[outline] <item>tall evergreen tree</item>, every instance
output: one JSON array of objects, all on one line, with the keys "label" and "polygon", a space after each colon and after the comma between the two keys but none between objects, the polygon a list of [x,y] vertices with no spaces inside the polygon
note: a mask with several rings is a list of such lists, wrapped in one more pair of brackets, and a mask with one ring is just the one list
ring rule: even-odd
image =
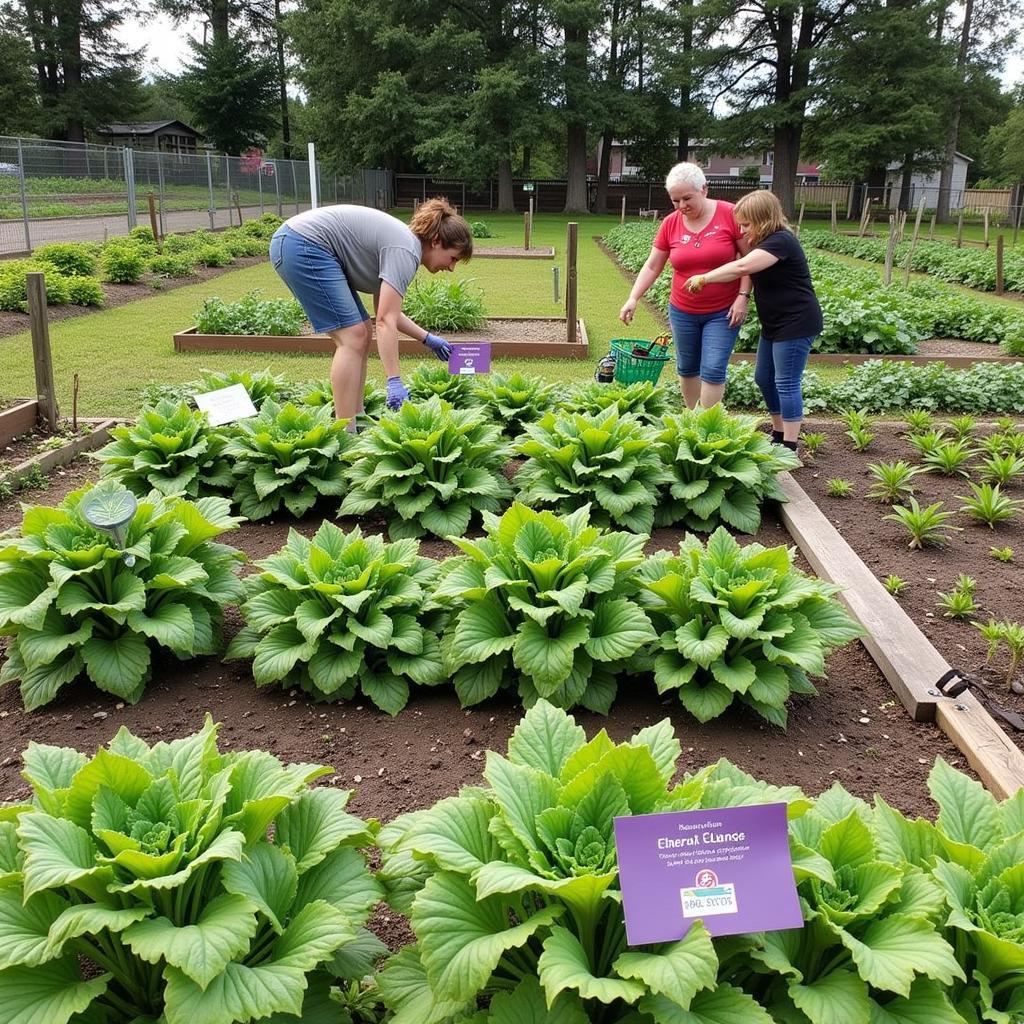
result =
[{"label": "tall evergreen tree", "polygon": [[36,79],[33,74],[33,55],[30,42],[24,34],[24,18],[9,2],[0,5],[0,134],[11,135],[34,134],[39,128],[39,102]]}]

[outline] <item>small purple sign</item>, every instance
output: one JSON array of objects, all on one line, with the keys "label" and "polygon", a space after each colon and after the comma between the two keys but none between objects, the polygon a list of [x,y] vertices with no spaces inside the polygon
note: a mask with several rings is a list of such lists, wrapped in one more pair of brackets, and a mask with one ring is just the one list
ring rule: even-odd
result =
[{"label": "small purple sign", "polygon": [[455,375],[471,375],[488,373],[490,369],[491,351],[490,342],[472,343],[456,343],[452,345],[452,351],[449,357],[448,364],[449,373]]},{"label": "small purple sign", "polygon": [[803,927],[788,841],[786,803],[756,805],[621,817],[613,819],[628,942],[632,945],[679,940],[685,936],[694,920],[700,919],[712,936]]}]

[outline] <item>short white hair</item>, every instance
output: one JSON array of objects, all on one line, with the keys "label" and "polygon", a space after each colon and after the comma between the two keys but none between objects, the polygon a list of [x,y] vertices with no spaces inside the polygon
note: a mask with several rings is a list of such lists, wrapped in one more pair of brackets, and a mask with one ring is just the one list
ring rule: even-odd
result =
[{"label": "short white hair", "polygon": [[684,185],[690,185],[699,190],[703,188],[707,182],[704,172],[698,165],[692,162],[685,161],[676,164],[668,171],[665,181],[665,190]]}]

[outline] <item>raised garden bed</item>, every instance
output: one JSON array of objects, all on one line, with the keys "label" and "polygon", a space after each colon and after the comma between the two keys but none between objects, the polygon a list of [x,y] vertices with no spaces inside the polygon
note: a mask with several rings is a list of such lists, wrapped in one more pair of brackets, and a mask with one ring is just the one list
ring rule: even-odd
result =
[{"label": "raised garden bed", "polygon": [[38,417],[38,401],[34,399],[17,399],[9,407],[0,411],[0,449],[4,448],[13,440],[31,431],[35,425]]},{"label": "raised garden bed", "polygon": [[[495,317],[487,319],[485,326],[475,331],[445,332],[446,339],[452,342],[490,342],[492,356],[500,357],[584,359],[589,357],[589,344],[584,320],[577,320],[577,342],[569,344],[565,317]],[[201,334],[193,327],[174,335],[175,351],[197,351],[225,350],[281,353],[285,354],[302,353],[320,354],[333,352],[333,343],[327,335],[317,334],[298,336],[238,335],[215,335]],[[398,348],[402,355],[423,355],[425,350],[421,344],[409,338],[401,337]]]},{"label": "raised garden bed", "polygon": [[[880,360],[888,362],[906,362],[916,365],[942,363],[948,367],[959,369],[967,368],[977,363],[993,363],[1007,365],[1022,362],[1021,358],[997,354],[999,350],[998,346],[977,342],[964,341],[956,339],[929,339],[918,344],[918,353],[913,355],[869,353],[812,353],[808,358],[809,365],[855,365],[870,361]],[[756,352],[736,352],[729,358],[732,363],[756,361]]]},{"label": "raised garden bed", "polygon": [[532,247],[528,250],[520,247],[474,246],[473,257],[478,258],[507,259],[548,260],[554,259],[555,253],[554,247]]},{"label": "raised garden bed", "polygon": [[0,450],[0,480],[15,489],[26,483],[38,480],[59,467],[69,464],[84,453],[97,450],[110,440],[109,430],[119,421],[111,418],[80,418],[77,433],[68,426],[66,433],[50,434],[41,430],[31,430]]}]

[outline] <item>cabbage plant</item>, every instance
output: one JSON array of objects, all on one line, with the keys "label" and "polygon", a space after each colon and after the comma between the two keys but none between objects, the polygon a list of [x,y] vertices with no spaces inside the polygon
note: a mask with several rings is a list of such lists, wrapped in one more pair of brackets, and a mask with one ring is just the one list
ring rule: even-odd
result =
[{"label": "cabbage plant", "polygon": [[225,453],[231,460],[235,482],[232,499],[249,520],[263,519],[280,511],[282,506],[294,517],[302,517],[322,495],[338,496],[345,490],[345,467],[340,458],[353,442],[353,436],[346,431],[347,420],[335,420],[332,406],[297,406],[291,403],[280,406],[272,399],[266,398],[257,416],[236,422],[231,427]]},{"label": "cabbage plant", "polygon": [[226,659],[252,657],[254,678],[259,686],[277,682],[286,687],[298,686],[321,700],[352,698],[359,690],[385,712],[394,715],[407,704],[410,681],[428,686],[444,679],[435,613],[426,615],[422,609],[438,572],[438,563],[420,555],[414,539],[387,543],[377,536],[364,536],[358,527],[346,533],[330,522],[324,522],[311,540],[292,529],[281,551],[255,564],[261,571],[245,578],[247,600],[240,608],[247,625],[233,638]]},{"label": "cabbage plant", "polygon": [[358,849],[372,842],[371,829],[344,809],[351,793],[309,784],[333,770],[316,764],[284,764],[262,750],[220,754],[210,716],[195,735],[151,746],[123,727],[92,759],[73,749],[30,743],[22,758],[32,795],[28,803],[0,805],[0,1017],[9,1024],[224,1024],[270,1018],[275,1022],[339,1020],[337,1005],[329,1018],[331,983],[365,976],[384,947],[362,927],[381,894]]},{"label": "cabbage plant", "polygon": [[681,542],[677,556],[659,552],[640,567],[641,599],[659,635],[654,662],[654,680],[660,693],[676,690],[682,704],[702,723],[719,716],[737,699],[751,707],[774,724],[785,727],[787,719],[786,703],[792,693],[817,693],[808,676],[824,676],[826,654],[864,633],[833,596],[841,588],[806,575],[793,565],[793,552],[785,546],[767,548],[753,542],[742,548],[723,527],[718,528],[704,545],[691,533]]},{"label": "cabbage plant", "polygon": [[92,456],[101,462],[101,476],[111,476],[141,498],[153,489],[166,496],[185,495],[192,498],[231,487],[233,480],[230,465],[223,452],[227,439],[222,431],[211,427],[206,413],[191,410],[186,403],[164,400],[154,406],[143,408],[135,424],[111,428],[113,440]]},{"label": "cabbage plant", "polygon": [[549,412],[536,423],[527,425],[515,449],[528,458],[516,476],[519,500],[531,506],[550,507],[559,512],[571,513],[585,503],[592,504],[592,519],[597,525],[621,527],[637,533],[649,533],[653,527],[659,487],[670,482],[670,474],[663,461],[657,430],[613,409],[592,415]]},{"label": "cabbage plant", "polygon": [[409,402],[423,402],[435,396],[459,409],[472,408],[480,404],[477,396],[474,377],[470,375],[451,374],[447,366],[434,362],[422,364],[415,369],[409,379]]},{"label": "cabbage plant", "polygon": [[338,514],[344,516],[378,511],[388,516],[390,537],[397,539],[433,534],[440,537],[465,534],[474,511],[497,511],[512,494],[502,470],[510,452],[497,427],[487,423],[481,410],[456,409],[436,396],[420,404],[406,402],[398,412],[382,417],[379,423],[363,432],[345,456],[351,464],[347,478],[348,488]]},{"label": "cabbage plant", "polygon": [[684,524],[690,529],[709,533],[722,523],[746,533],[756,533],[761,521],[760,507],[765,499],[787,500],[776,478],[780,472],[801,467],[796,454],[780,445],[776,445],[759,429],[757,417],[730,414],[719,404],[709,409],[686,410],[664,417],[659,442],[666,447],[666,459],[671,478],[657,504],[655,519],[658,526]]},{"label": "cabbage plant", "polygon": [[27,506],[20,530],[0,539],[0,634],[11,636],[7,660],[0,672],[0,684],[19,681],[24,705],[29,711],[52,701],[60,688],[84,675],[100,689],[132,704],[140,698],[152,671],[152,659],[170,654],[182,660],[218,652],[224,606],[237,603],[243,593],[235,568],[245,555],[213,539],[238,525],[226,498],[206,497],[193,502],[154,494],[140,501],[120,540],[89,524],[82,513],[82,500],[104,504],[115,518],[130,513],[134,498],[115,481],[108,480],[72,493],[57,507]]},{"label": "cabbage plant", "polygon": [[495,694],[501,686],[515,686],[528,707],[542,697],[563,709],[577,704],[607,714],[616,694],[615,670],[656,636],[646,616],[633,597],[637,589],[635,567],[642,561],[645,536],[604,531],[589,524],[589,505],[564,518],[515,503],[502,516],[484,515],[487,537],[479,541],[450,537],[466,554],[447,561],[434,598],[453,613],[442,643],[443,656],[463,706],[475,704]]},{"label": "cabbage plant", "polygon": [[647,425],[660,426],[662,418],[669,409],[669,394],[666,389],[648,381],[640,381],[628,384],[617,382],[604,383],[590,381],[574,386],[559,404],[561,408],[573,413],[592,415],[613,409],[621,415],[631,414]]},{"label": "cabbage plant", "polygon": [[535,422],[545,413],[554,408],[559,396],[559,387],[535,376],[528,376],[518,372],[506,376],[496,373],[481,376],[475,385],[477,398],[489,416],[501,429],[504,436],[514,439],[520,435],[527,424]]}]

